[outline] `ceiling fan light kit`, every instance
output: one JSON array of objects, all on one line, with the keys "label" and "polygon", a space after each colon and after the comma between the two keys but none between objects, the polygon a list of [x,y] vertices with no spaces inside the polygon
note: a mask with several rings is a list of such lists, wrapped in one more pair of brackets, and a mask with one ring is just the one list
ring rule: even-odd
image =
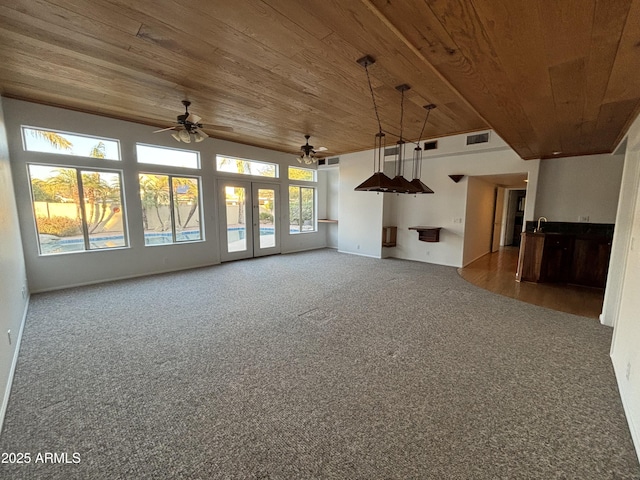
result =
[{"label": "ceiling fan light kit", "polygon": [[[404,149],[406,143],[403,138],[404,92],[411,88],[406,84],[399,85],[395,88],[401,93],[400,137],[397,143],[395,166],[395,176],[392,180],[382,172],[385,146],[385,135],[382,129],[375,97],[370,78],[368,67],[376,62],[369,54],[357,60],[358,64],[364,67],[378,125],[378,132],[375,137],[374,158],[374,174],[356,187],[354,191],[367,191],[415,194],[435,193],[419,179],[421,171],[422,151],[418,143],[414,151],[413,162],[413,181],[408,181],[404,176]],[[423,134],[430,112],[436,106],[431,104],[424,107],[427,111],[426,118],[418,138],[418,142]]]}]

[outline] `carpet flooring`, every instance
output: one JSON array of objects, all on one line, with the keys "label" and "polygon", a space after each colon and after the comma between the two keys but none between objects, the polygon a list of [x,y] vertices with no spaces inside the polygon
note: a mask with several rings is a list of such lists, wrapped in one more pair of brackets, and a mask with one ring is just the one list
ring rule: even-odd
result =
[{"label": "carpet flooring", "polygon": [[212,267],[34,295],[31,299],[12,391],[0,441],[0,452],[30,453],[30,463],[0,463],[0,478],[16,479],[640,479],[640,470],[623,412],[609,356],[612,330],[591,319],[546,309],[487,292],[464,281],[453,268],[392,259],[380,260],[322,250],[228,263]]}]

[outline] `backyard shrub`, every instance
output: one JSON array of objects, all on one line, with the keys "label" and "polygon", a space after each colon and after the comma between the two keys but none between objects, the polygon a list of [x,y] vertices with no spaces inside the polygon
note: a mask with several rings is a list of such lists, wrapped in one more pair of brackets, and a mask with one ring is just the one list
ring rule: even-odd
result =
[{"label": "backyard shrub", "polygon": [[272,214],[267,212],[260,212],[259,216],[260,222],[261,223],[273,223],[274,218]]},{"label": "backyard shrub", "polygon": [[61,216],[54,216],[50,217],[38,216],[37,221],[38,230],[39,234],[48,234],[63,237],[81,234],[81,225],[79,220]]}]

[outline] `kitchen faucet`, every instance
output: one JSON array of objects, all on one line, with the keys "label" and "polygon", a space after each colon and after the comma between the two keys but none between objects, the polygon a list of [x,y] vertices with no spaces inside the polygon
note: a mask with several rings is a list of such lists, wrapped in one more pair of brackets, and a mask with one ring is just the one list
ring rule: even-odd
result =
[{"label": "kitchen faucet", "polygon": [[534,229],[534,233],[542,231],[541,230],[541,222],[543,219],[546,223],[548,221],[546,217],[542,216],[538,219],[537,227],[538,228]]}]

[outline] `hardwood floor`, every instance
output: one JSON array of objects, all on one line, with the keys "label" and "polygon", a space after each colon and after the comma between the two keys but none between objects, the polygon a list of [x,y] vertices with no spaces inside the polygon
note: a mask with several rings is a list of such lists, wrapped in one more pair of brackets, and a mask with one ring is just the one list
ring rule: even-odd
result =
[{"label": "hardwood floor", "polygon": [[516,282],[515,278],[518,256],[518,247],[503,247],[497,252],[488,254],[470,264],[466,267],[458,269],[459,274],[466,280],[480,287],[496,293],[523,301],[552,309],[598,319],[601,312],[605,290],[580,286],[522,282]]}]

